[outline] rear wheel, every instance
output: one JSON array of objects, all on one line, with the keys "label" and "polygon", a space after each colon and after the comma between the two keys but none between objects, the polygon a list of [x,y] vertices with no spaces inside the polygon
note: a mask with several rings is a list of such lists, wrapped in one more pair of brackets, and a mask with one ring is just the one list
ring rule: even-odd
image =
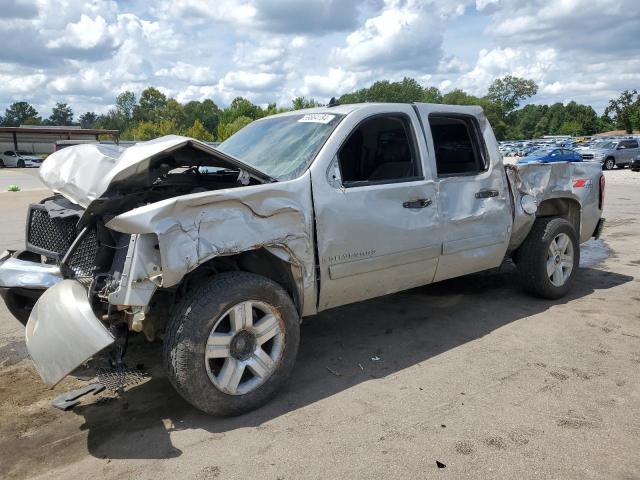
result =
[{"label": "rear wheel", "polygon": [[611,170],[615,167],[616,163],[614,159],[615,158],[610,157],[606,159],[603,165],[604,170]]},{"label": "rear wheel", "polygon": [[3,160],[1,158],[0,160],[0,168],[5,168],[5,165]]},{"label": "rear wheel", "polygon": [[557,299],[567,294],[570,289],[579,264],[579,245],[577,233],[572,225],[566,219],[549,217],[537,219],[529,235],[518,250],[517,257],[517,266],[519,278],[524,289],[535,296],[551,299]]},{"label": "rear wheel", "polygon": [[202,411],[216,415],[236,415],[255,409],[268,401],[282,385],[291,373],[296,359],[299,340],[299,318],[292,300],[281,286],[267,278],[246,272],[230,272],[211,277],[189,291],[177,306],[171,318],[163,348],[164,363],[170,381],[183,398]]}]

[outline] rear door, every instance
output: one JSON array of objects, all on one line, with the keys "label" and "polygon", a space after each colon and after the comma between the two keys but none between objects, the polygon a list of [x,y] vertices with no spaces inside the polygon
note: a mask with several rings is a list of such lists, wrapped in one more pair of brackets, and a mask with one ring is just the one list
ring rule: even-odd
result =
[{"label": "rear door", "polygon": [[420,104],[416,106],[424,126],[430,161],[435,172],[439,214],[442,222],[443,248],[435,276],[436,281],[458,276],[499,266],[504,258],[509,242],[512,224],[510,199],[506,177],[493,132],[480,107],[457,107],[447,106],[445,112],[440,105]]},{"label": "rear door", "polygon": [[311,171],[320,278],[319,310],[375,297],[429,283],[433,280],[442,246],[435,183],[430,169],[422,162],[427,148],[416,114],[410,105],[373,105],[355,110],[343,120],[319,157],[325,157],[314,163]]}]

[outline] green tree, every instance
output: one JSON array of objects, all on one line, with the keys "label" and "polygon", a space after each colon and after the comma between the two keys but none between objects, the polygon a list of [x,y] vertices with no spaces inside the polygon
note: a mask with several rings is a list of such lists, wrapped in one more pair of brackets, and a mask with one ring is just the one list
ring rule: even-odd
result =
[{"label": "green tree", "polygon": [[187,129],[184,133],[185,136],[193,138],[204,141],[213,141],[214,137],[212,133],[208,131],[200,121],[196,119],[192,125],[192,126]]},{"label": "green tree", "polygon": [[16,127],[22,124],[41,124],[41,118],[35,108],[27,102],[23,101],[12,103],[5,111],[3,125]]},{"label": "green tree", "polygon": [[494,80],[488,89],[487,98],[498,105],[503,111],[505,116],[508,115],[516,109],[522,100],[529,98],[537,93],[538,88],[536,84],[533,80],[508,75],[502,78]]},{"label": "green tree", "polygon": [[264,113],[259,106],[255,105],[245,98],[241,97],[234,98],[229,107],[224,109],[220,117],[220,121],[229,124],[240,117],[246,117],[252,120],[256,120],[263,117]]},{"label": "green tree", "polygon": [[443,97],[439,89],[435,87],[425,87],[423,90],[423,96],[421,101],[427,103],[443,103]]},{"label": "green tree", "polygon": [[133,118],[133,114],[136,104],[136,98],[134,93],[130,91],[124,91],[119,94],[116,98],[115,105],[115,109],[117,113],[121,118],[124,124],[128,126]]},{"label": "green tree", "polygon": [[79,123],[81,128],[90,129],[95,128],[96,123],[99,117],[93,112],[85,112],[84,114],[80,115],[79,119]]},{"label": "green tree", "polygon": [[577,136],[581,134],[583,130],[583,126],[579,121],[575,120],[565,120],[560,126],[556,132],[560,134],[565,134],[575,136]]},{"label": "green tree", "polygon": [[[310,98],[308,99],[304,97],[296,97],[292,102],[292,110],[298,110],[317,107],[321,105],[314,99]],[[273,108],[275,109],[275,104],[273,104]]]},{"label": "green tree", "polygon": [[169,98],[166,102],[160,113],[160,118],[164,120],[169,120],[173,122],[180,128],[185,128],[188,126],[185,121],[186,117],[184,111],[184,107],[179,102],[172,98]]},{"label": "green tree", "polygon": [[413,78],[406,77],[398,82],[390,82],[386,80],[377,81],[370,86],[351,93],[344,94],[338,99],[338,103],[386,102],[403,103],[430,101],[437,90],[430,87],[426,90]]},{"label": "green tree", "polygon": [[250,117],[243,116],[238,117],[230,123],[220,123],[218,127],[218,136],[217,134],[218,141],[224,141],[232,135],[253,121]]},{"label": "green tree", "polygon": [[603,114],[602,116],[598,117],[597,121],[597,125],[596,132],[606,132],[614,130],[615,126],[614,122],[609,115]]},{"label": "green tree", "polygon": [[635,126],[640,127],[636,122],[640,121],[640,96],[637,90],[626,90],[622,92],[618,98],[610,100],[608,105],[605,110],[605,115],[613,114],[613,119],[618,127],[622,128],[628,133],[632,133]]},{"label": "green tree", "polygon": [[58,102],[54,108],[52,109],[52,113],[47,120],[48,125],[62,126],[66,126],[73,125],[73,112],[71,108],[68,104],[64,103]]},{"label": "green tree", "polygon": [[185,124],[192,125],[197,120],[203,125],[206,130],[213,134],[217,131],[218,124],[221,111],[217,105],[210,99],[206,99],[202,102],[196,101],[191,101],[184,105]]},{"label": "green tree", "polygon": [[448,92],[442,96],[442,103],[452,105],[479,105],[481,100],[477,97],[468,94],[460,89],[455,89],[449,92]]},{"label": "green tree", "polygon": [[124,132],[122,136],[123,140],[129,140],[142,141],[149,140],[166,135],[173,134],[179,134],[180,132],[178,127],[173,120],[161,120],[157,122],[140,122]]},{"label": "green tree", "polygon": [[143,122],[154,122],[161,119],[163,110],[167,103],[167,99],[165,95],[157,89],[153,87],[148,87],[142,92],[138,103],[133,109],[133,118],[136,123]]}]

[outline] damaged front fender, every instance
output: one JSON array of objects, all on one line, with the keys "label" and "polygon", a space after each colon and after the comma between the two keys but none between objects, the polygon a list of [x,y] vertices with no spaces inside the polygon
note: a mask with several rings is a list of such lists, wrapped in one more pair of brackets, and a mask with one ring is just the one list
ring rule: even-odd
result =
[{"label": "damaged front fender", "polygon": [[137,208],[113,218],[106,226],[111,229],[128,234],[156,234],[158,241],[162,273],[161,286],[166,288],[179,284],[186,274],[211,258],[237,254],[245,251],[265,248],[292,265],[295,272],[303,272],[293,277],[298,278],[298,293],[304,304],[310,307],[315,305],[312,207],[310,195],[309,176],[305,174],[296,180],[191,194],[165,200]]}]

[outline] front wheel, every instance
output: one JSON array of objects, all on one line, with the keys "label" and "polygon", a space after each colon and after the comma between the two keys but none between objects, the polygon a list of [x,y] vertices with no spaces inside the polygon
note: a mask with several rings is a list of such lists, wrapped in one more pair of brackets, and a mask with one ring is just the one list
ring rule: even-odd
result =
[{"label": "front wheel", "polygon": [[567,294],[570,289],[579,264],[580,250],[577,233],[571,223],[562,218],[546,217],[536,220],[530,233],[518,250],[517,255],[517,268],[520,281],[524,289],[535,296],[550,299],[557,299]]},{"label": "front wheel", "polygon": [[17,163],[17,167],[20,168],[25,168],[25,162],[22,160],[18,160]]},{"label": "front wheel", "polygon": [[607,158],[603,164],[604,170],[611,170],[615,167],[616,163],[614,159],[612,158]]},{"label": "front wheel", "polygon": [[163,357],[169,380],[180,395],[197,408],[207,413],[217,415],[239,415],[265,404],[280,388],[292,371],[298,351],[300,320],[292,300],[282,287],[268,278],[245,272],[229,272],[210,277],[188,292],[176,307],[170,320],[163,348]]}]

